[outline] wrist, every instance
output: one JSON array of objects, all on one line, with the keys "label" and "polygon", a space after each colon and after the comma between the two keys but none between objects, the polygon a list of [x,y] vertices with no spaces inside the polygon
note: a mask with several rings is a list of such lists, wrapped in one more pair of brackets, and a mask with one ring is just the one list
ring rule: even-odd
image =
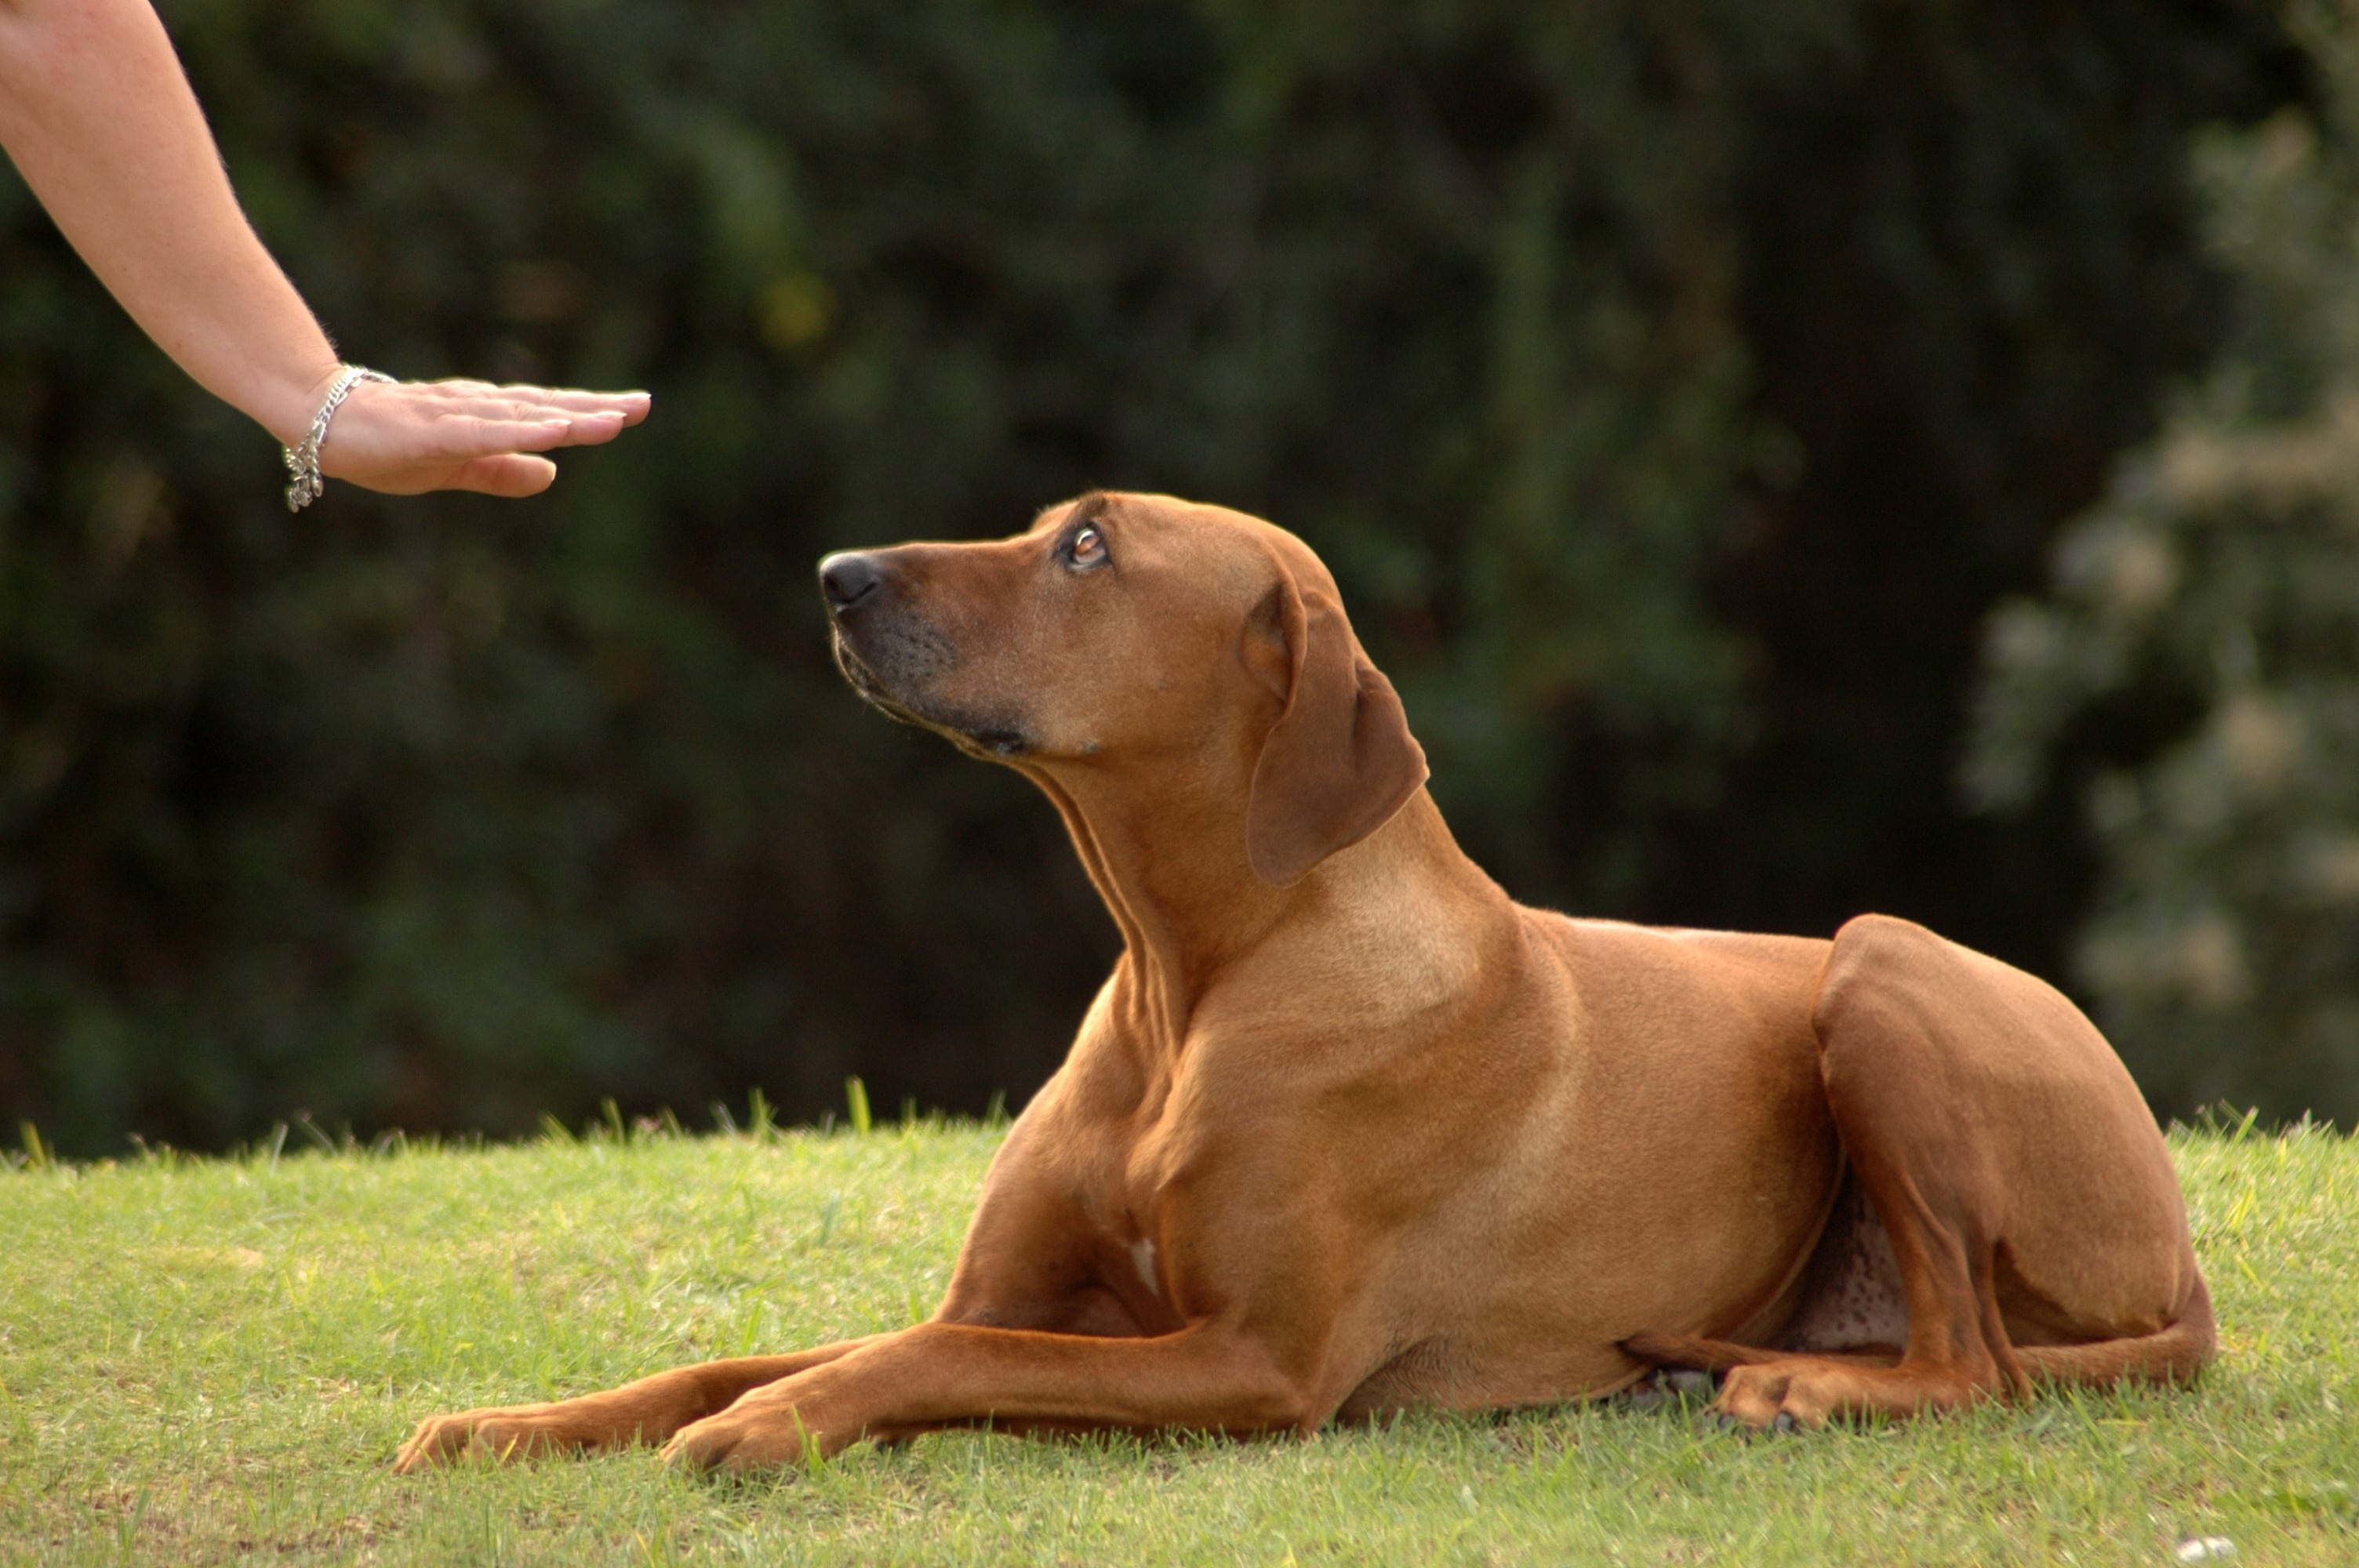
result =
[{"label": "wrist", "polygon": [[314,418],[345,367],[341,362],[332,359],[317,365],[309,364],[274,379],[268,386],[258,389],[245,409],[283,447],[298,446],[304,438]]},{"label": "wrist", "polygon": [[[299,443],[343,366],[322,334],[315,343],[292,353],[269,351],[215,367],[216,374],[192,374],[204,386],[261,426],[282,447]],[[175,352],[174,357],[185,364],[197,356]]]},{"label": "wrist", "polygon": [[366,382],[389,383],[393,378],[364,367],[347,363],[339,365],[324,390],[301,438],[282,447],[283,459],[290,479],[284,497],[290,512],[299,512],[323,492],[325,480],[320,466],[320,449],[326,440],[333,416],[355,387]]}]

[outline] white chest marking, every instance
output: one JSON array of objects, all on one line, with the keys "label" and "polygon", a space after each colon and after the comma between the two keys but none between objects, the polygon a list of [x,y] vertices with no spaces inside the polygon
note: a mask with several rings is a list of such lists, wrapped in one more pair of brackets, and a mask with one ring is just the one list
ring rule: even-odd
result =
[{"label": "white chest marking", "polygon": [[1139,1275],[1150,1292],[1159,1295],[1159,1285],[1155,1266],[1155,1248],[1152,1239],[1143,1238],[1132,1245],[1130,1250]]}]

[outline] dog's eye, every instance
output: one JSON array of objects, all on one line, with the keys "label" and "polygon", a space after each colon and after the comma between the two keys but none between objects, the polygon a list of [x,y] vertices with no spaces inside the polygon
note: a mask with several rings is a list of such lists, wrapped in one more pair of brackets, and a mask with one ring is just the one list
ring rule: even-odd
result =
[{"label": "dog's eye", "polygon": [[1101,532],[1095,526],[1085,526],[1073,535],[1067,551],[1069,560],[1078,566],[1092,566],[1103,560],[1106,557],[1106,546]]}]

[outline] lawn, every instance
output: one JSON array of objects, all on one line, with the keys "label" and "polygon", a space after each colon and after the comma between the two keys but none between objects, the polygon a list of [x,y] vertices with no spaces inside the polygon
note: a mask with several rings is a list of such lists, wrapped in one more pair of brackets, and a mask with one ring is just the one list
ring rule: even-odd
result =
[{"label": "lawn", "polygon": [[2223,1328],[2224,1356],[2198,1390],[2054,1399],[1949,1420],[1751,1440],[1706,1428],[1693,1409],[1561,1408],[1473,1420],[1419,1418],[1303,1441],[1032,1442],[965,1433],[929,1437],[895,1453],[858,1447],[819,1471],[740,1484],[669,1472],[647,1453],[394,1477],[388,1461],[416,1418],[441,1410],[582,1392],[686,1360],[862,1335],[920,1317],[942,1287],[995,1129],[920,1122],[862,1131],[610,1132],[499,1147],[265,1148],[236,1159],[147,1158],[78,1167],[20,1157],[0,1191],[0,1562],[769,1563],[2169,1563],[2188,1538],[2228,1537],[2242,1564],[2359,1563],[2359,1143],[2319,1130],[2173,1135]]}]

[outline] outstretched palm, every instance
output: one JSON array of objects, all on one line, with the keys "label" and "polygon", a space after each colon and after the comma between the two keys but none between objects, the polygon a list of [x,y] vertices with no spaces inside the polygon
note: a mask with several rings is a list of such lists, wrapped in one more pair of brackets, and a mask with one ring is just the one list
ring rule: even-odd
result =
[{"label": "outstretched palm", "polygon": [[321,470],[327,476],[396,495],[453,488],[510,497],[536,494],[552,483],[557,469],[544,453],[561,447],[603,443],[647,416],[650,399],[646,393],[612,394],[451,379],[439,382],[370,382],[355,386],[336,415],[320,451]]}]

